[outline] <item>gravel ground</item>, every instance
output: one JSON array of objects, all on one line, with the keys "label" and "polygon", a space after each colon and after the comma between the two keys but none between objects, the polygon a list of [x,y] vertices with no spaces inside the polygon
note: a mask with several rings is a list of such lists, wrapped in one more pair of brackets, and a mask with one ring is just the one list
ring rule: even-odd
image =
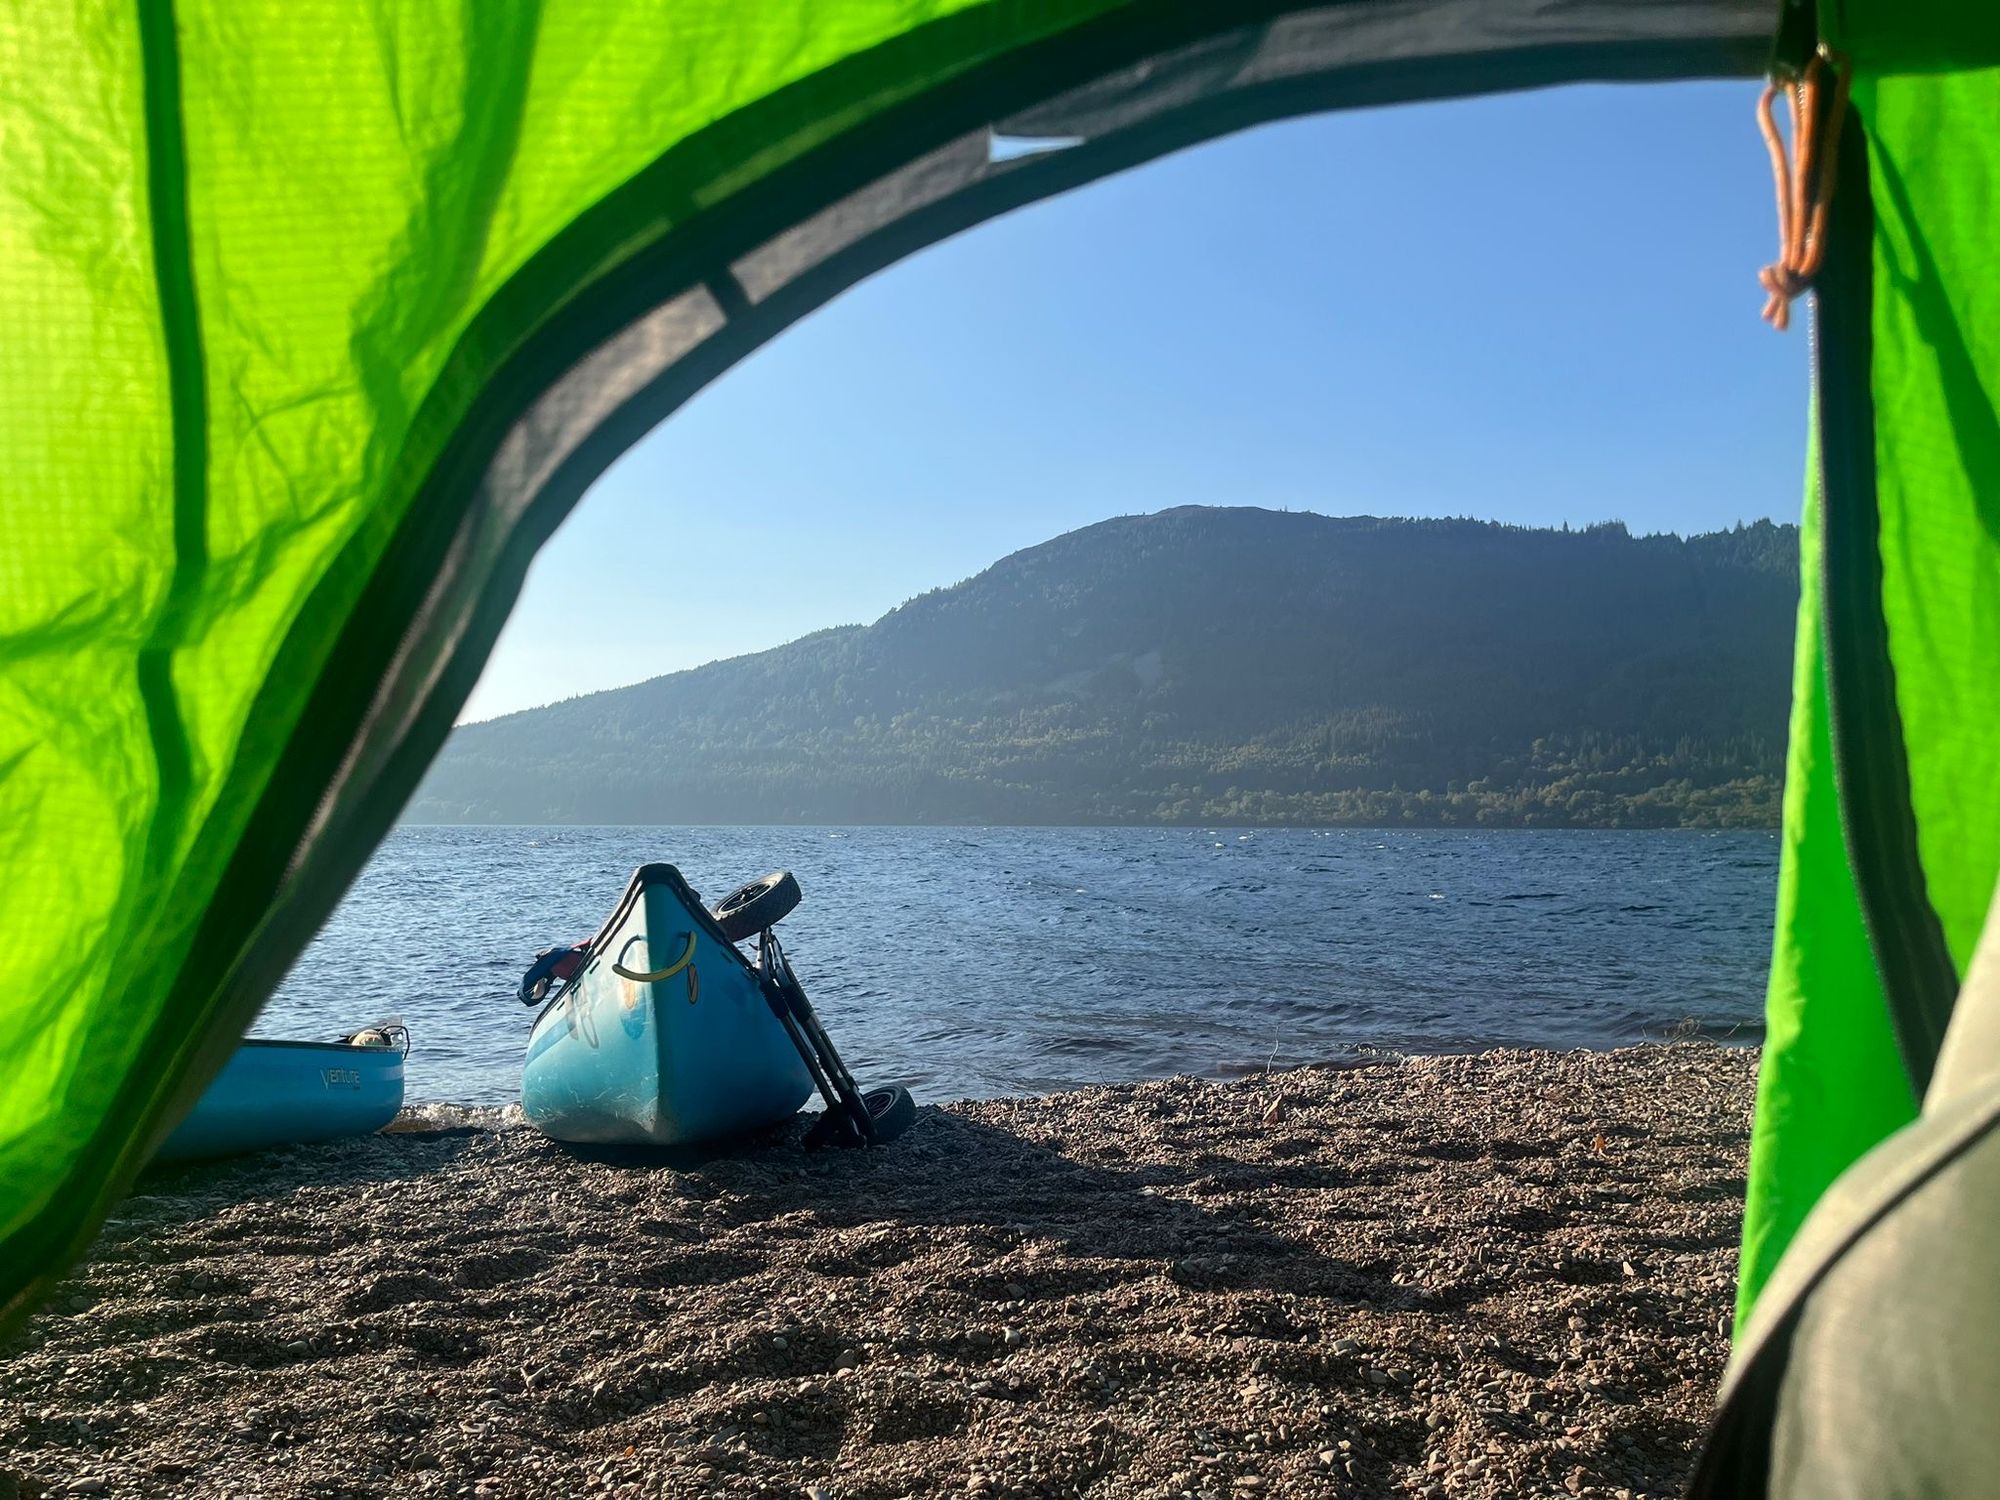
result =
[{"label": "gravel ground", "polygon": [[1683,1482],[1724,1363],[1756,1053],[1685,1044],[1595,1054],[1506,1052],[1210,1082],[1183,1079],[925,1110],[908,1137],[876,1153],[801,1155],[795,1132],[708,1160],[584,1160],[522,1129],[402,1133],[145,1179],[58,1296],[0,1355],[0,1500],[56,1494],[289,1496],[760,1495],[850,1500],[911,1496],[1668,1496]]}]

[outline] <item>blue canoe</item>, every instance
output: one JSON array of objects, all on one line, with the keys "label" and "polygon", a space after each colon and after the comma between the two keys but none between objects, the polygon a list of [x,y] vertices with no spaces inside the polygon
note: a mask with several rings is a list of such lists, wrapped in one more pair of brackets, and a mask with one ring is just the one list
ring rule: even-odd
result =
[{"label": "blue canoe", "polygon": [[396,1045],[246,1040],[154,1156],[162,1161],[230,1156],[274,1147],[370,1133],[388,1124],[401,1109],[404,1096],[404,1049]]},{"label": "blue canoe", "polygon": [[750,963],[726,937],[677,870],[657,862],[637,869],[622,900],[592,944],[587,963],[537,1017],[529,1038],[520,1098],[527,1121],[554,1139],[575,1143],[679,1145],[735,1134],[776,1123],[797,1112],[814,1087],[798,1049],[771,1009]]}]

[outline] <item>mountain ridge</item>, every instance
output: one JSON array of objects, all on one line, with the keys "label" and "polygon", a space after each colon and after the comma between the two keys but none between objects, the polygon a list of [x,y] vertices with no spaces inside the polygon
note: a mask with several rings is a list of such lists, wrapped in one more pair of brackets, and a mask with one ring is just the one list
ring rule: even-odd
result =
[{"label": "mountain ridge", "polygon": [[770,649],[460,727],[405,814],[430,822],[1367,822],[1544,826],[1764,826],[1776,821],[1796,591],[1796,528],[1763,522],[1699,536],[1633,536],[1617,522],[1576,530],[1188,505],[1095,523],[1010,554],[966,580],[916,596],[867,625],[835,626]]}]

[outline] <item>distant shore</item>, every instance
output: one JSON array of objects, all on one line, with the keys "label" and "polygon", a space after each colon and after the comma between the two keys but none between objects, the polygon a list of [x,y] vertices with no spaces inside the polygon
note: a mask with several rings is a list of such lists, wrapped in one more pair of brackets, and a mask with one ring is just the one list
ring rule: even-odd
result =
[{"label": "distant shore", "polygon": [[792,1130],[705,1161],[583,1160],[525,1130],[393,1134],[148,1177],[118,1210],[84,1265],[0,1356],[0,1495],[727,1495],[879,1500],[900,1496],[1671,1496],[1684,1481],[1725,1357],[1756,1051],[1690,1043],[1597,1053],[1496,1052],[1208,1082],[1184,1079],[926,1109],[909,1137],[876,1153],[801,1155]]},{"label": "distant shore", "polygon": [[588,818],[527,819],[499,816],[446,815],[443,811],[410,810],[398,819],[398,826],[425,828],[612,828],[616,827],[709,828],[901,828],[949,831],[991,829],[1086,830],[1125,829],[1160,831],[1220,829],[1367,832],[1546,833],[1550,832],[1775,833],[1781,828],[1777,789],[1772,789],[1769,805],[1742,817],[1710,820],[1630,820],[1567,821],[1556,818],[1443,821],[1387,818],[1347,820],[1306,817],[1261,819],[1225,815],[1158,820],[1139,818],[974,820],[789,816],[723,818],[697,815],[670,821],[640,816],[615,823]]}]

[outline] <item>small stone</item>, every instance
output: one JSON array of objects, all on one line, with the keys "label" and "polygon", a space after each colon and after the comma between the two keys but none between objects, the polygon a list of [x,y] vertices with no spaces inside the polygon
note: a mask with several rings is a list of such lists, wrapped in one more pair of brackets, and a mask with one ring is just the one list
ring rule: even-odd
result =
[{"label": "small stone", "polygon": [[1283,1123],[1287,1117],[1287,1110],[1283,1097],[1273,1099],[1261,1116],[1261,1123],[1268,1127]]},{"label": "small stone", "polygon": [[1331,1448],[1326,1448],[1319,1451],[1318,1460],[1322,1465],[1331,1466],[1338,1462],[1340,1456],[1338,1450]]},{"label": "small stone", "polygon": [[773,1348],[780,1351],[788,1350],[789,1346],[789,1340],[780,1334],[772,1338],[771,1343]]},{"label": "small stone", "polygon": [[104,1493],[108,1487],[107,1481],[100,1477],[86,1477],[71,1481],[63,1493],[74,1495],[96,1495]]},{"label": "small stone", "polygon": [[834,1369],[836,1373],[850,1371],[858,1367],[861,1362],[861,1355],[851,1348],[838,1355],[834,1363]]},{"label": "small stone", "polygon": [[1335,1340],[1331,1347],[1333,1353],[1337,1355],[1345,1355],[1357,1352],[1361,1346],[1359,1341],[1349,1336]]},{"label": "small stone", "polygon": [[805,1500],[833,1500],[832,1492],[823,1486],[815,1484],[805,1487]]},{"label": "small stone", "polygon": [[1018,1301],[1023,1300],[1029,1295],[1026,1288],[1018,1283],[1008,1282],[1004,1288],[1006,1294],[1010,1299]]},{"label": "small stone", "polygon": [[1257,1490],[1263,1487],[1264,1481],[1260,1476],[1253,1474],[1245,1474],[1234,1478],[1234,1487],[1239,1490]]},{"label": "small stone", "polygon": [[1008,1326],[1002,1329],[1002,1339],[1005,1346],[1010,1348],[1019,1346],[1023,1342],[1024,1336],[1016,1327]]}]

